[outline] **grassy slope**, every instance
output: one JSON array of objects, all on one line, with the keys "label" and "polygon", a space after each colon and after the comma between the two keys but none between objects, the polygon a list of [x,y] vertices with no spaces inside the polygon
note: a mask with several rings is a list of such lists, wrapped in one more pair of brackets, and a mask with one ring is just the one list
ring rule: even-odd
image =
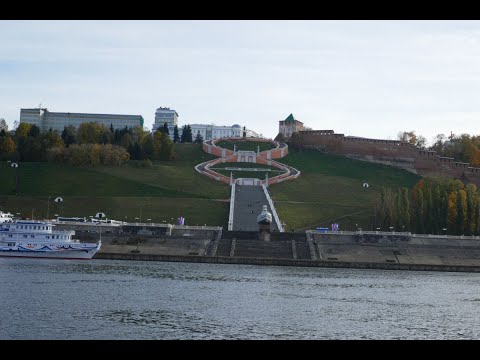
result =
[{"label": "grassy slope", "polygon": [[[178,144],[175,146],[178,157],[176,161],[155,163],[152,168],[137,168],[131,165],[120,167],[74,167],[63,165],[43,163],[20,163],[19,172],[19,191],[22,196],[15,196],[11,193],[15,186],[14,171],[5,163],[0,163],[0,172],[3,184],[0,188],[0,209],[19,213],[30,218],[33,208],[35,218],[46,217],[48,205],[48,196],[52,196],[50,203],[50,216],[56,213],[68,216],[88,216],[104,210],[108,217],[116,219],[133,219],[142,215],[142,220],[150,218],[154,221],[173,220],[182,214],[186,219],[186,224],[226,225],[228,218],[228,202],[212,200],[229,198],[229,186],[197,174],[194,169],[194,165],[216,157],[203,152],[200,145]],[[62,196],[65,202],[58,204],[52,201],[55,196]]]},{"label": "grassy slope", "polygon": [[[14,170],[6,163],[0,163],[0,209],[19,213],[30,218],[33,208],[35,218],[47,216],[48,196],[62,196],[65,201],[57,204],[50,200],[50,217],[55,213],[67,216],[89,216],[103,210],[110,218],[131,220],[142,215],[142,220],[151,219],[156,222],[171,222],[181,215],[186,216],[186,223],[191,225],[200,224],[227,226],[229,207],[229,186],[195,173],[194,166],[199,163],[216,157],[203,152],[200,145],[175,144],[178,160],[170,162],[156,162],[152,168],[136,168],[131,165],[120,167],[74,167],[43,163],[19,163],[19,189],[22,196],[12,195],[15,184]],[[269,189],[280,217],[287,225],[287,230],[329,225],[335,218],[344,217],[336,221],[342,229],[354,229],[356,223],[364,229],[371,228],[374,199],[381,186],[397,187],[402,186],[412,186],[420,177],[396,168],[353,160],[338,156],[322,154],[318,152],[291,152],[281,161],[302,170],[302,175],[296,180],[273,185]],[[371,185],[368,189],[361,187],[365,181]]]},{"label": "grassy slope", "polygon": [[216,143],[217,146],[224,148],[229,149],[233,151],[234,147],[233,145],[235,144],[237,150],[249,151],[253,151],[257,152],[258,146],[260,147],[260,152],[271,149],[275,148],[274,144],[264,142],[246,141],[241,141],[231,142],[224,141]]},{"label": "grassy slope", "polygon": [[[374,221],[372,214],[375,199],[382,186],[397,188],[402,186],[411,187],[419,180],[419,176],[406,171],[388,166],[358,161],[335,155],[324,154],[314,151],[297,152],[290,150],[290,154],[279,161],[295,167],[302,172],[301,176],[296,180],[273,185],[269,189],[280,217],[287,225],[287,229],[298,229],[313,228],[319,226],[329,226],[333,222],[340,223],[340,229],[352,230],[358,227],[365,229],[372,229]],[[365,189],[362,185],[365,181],[371,186]]]}]

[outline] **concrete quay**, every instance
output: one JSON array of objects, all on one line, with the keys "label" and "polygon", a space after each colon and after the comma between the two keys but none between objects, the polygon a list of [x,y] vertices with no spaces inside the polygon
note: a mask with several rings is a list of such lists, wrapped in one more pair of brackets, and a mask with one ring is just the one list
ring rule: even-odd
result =
[{"label": "concrete quay", "polygon": [[[193,228],[172,226],[170,233],[166,228],[140,224],[134,225],[112,227],[109,232],[102,232],[102,248],[94,257],[94,259],[194,262],[232,264],[269,265],[289,266],[399,270],[480,272],[480,237],[464,237],[424,235],[405,233],[353,232],[336,232],[320,233],[313,231],[302,233],[273,232],[269,241],[259,240],[259,234],[255,231],[226,231],[219,227],[204,228],[198,227]],[[77,230],[77,237],[82,241],[90,241],[98,239],[99,233]]]}]

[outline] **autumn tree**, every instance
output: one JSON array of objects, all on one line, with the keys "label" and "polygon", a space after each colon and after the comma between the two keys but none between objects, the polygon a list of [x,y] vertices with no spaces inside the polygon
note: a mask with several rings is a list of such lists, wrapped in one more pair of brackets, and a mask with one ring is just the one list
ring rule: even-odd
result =
[{"label": "autumn tree", "polygon": [[451,234],[456,234],[457,222],[457,192],[450,192],[448,196],[448,233]]},{"label": "autumn tree", "polygon": [[407,142],[413,145],[422,149],[424,149],[426,145],[426,140],[423,136],[419,135],[416,135],[415,131],[411,131],[409,132],[403,131],[405,132],[399,132],[397,136],[399,140]]},{"label": "autumn tree", "polygon": [[457,213],[456,230],[456,234],[461,235],[465,234],[466,227],[468,217],[467,210],[467,198],[466,191],[462,189],[457,192]]}]

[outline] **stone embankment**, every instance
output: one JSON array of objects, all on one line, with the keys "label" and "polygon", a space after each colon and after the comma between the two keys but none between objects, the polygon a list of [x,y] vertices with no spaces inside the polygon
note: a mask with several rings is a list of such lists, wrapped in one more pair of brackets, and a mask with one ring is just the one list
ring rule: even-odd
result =
[{"label": "stone embankment", "polygon": [[[258,233],[253,231],[225,231],[221,228],[209,227],[194,227],[166,225],[134,224],[135,225],[110,227],[102,226],[102,248],[93,258],[100,259],[142,260],[268,265],[354,268],[363,269],[414,270],[480,272],[480,237],[463,237],[424,235],[405,233],[359,232],[334,232],[320,233],[313,231],[302,233],[283,233],[275,232],[271,234],[271,241],[258,240]],[[76,229],[78,238],[83,241],[99,240],[99,228],[95,226],[81,230]],[[70,225],[59,225],[65,228],[74,228]]]}]

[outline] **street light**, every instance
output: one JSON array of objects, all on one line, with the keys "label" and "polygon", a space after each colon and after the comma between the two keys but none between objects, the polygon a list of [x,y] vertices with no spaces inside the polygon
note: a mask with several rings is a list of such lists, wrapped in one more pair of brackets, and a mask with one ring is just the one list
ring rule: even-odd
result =
[{"label": "street light", "polygon": [[10,166],[15,169],[15,192],[17,196],[18,194],[18,171],[17,173],[18,164],[14,162],[12,162]]},{"label": "street light", "polygon": [[49,201],[51,197],[52,196],[49,196],[47,202],[47,221],[49,218]]},{"label": "street light", "polygon": [[[57,203],[59,203],[64,201],[62,197],[57,197],[53,200]],[[63,208],[63,204],[62,207],[62,212],[61,210],[62,215],[64,215]]]}]

